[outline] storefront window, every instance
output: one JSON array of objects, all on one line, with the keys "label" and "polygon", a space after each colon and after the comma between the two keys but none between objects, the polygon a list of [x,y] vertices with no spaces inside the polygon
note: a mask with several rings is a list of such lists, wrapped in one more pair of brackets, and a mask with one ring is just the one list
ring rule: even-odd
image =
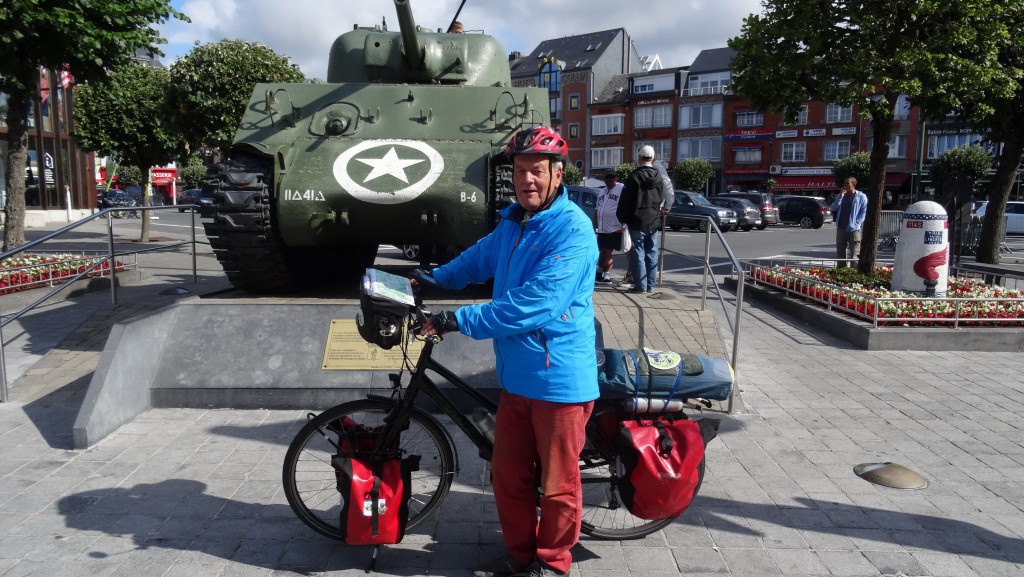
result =
[{"label": "storefront window", "polygon": [[43,131],[49,132],[53,131],[52,117],[51,112],[53,103],[51,97],[52,92],[50,88],[49,75],[48,71],[44,68],[40,68],[39,73],[40,99],[41,105],[40,112]]},{"label": "storefront window", "polygon": [[61,207],[61,200],[57,184],[57,177],[56,156],[52,139],[45,139],[46,143],[43,159],[43,167],[44,185],[46,192],[47,204],[47,208],[55,209]]}]

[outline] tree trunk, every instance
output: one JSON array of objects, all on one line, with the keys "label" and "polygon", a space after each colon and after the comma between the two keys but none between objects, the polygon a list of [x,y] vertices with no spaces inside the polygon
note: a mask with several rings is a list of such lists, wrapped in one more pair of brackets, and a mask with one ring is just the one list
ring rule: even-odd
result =
[{"label": "tree trunk", "polygon": [[27,91],[13,90],[8,96],[8,110],[6,119],[8,128],[7,136],[8,146],[5,180],[7,193],[4,211],[4,229],[3,252],[11,250],[24,244],[25,201],[28,136],[28,113],[31,101],[31,95]]},{"label": "tree trunk", "polygon": [[868,197],[868,203],[866,219],[862,228],[862,239],[857,270],[863,274],[873,274],[878,248],[878,237],[880,228],[881,210],[885,186],[886,165],[889,152],[889,143],[892,127],[893,109],[895,105],[895,98],[886,108],[878,107],[872,111],[873,146],[870,157],[870,189],[865,191]]},{"label": "tree trunk", "polygon": [[976,262],[996,264],[1000,262],[999,244],[1005,233],[1005,210],[1007,201],[1018,172],[1022,153],[1024,153],[1024,133],[1014,130],[1006,131],[1006,136],[999,159],[998,167],[990,185],[989,200],[985,213],[981,235],[976,256]]}]

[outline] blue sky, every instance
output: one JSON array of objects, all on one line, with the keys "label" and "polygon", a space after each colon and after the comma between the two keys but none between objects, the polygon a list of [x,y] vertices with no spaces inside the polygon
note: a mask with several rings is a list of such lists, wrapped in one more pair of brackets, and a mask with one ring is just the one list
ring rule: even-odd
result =
[{"label": "blue sky", "polygon": [[[543,40],[623,27],[632,38],[640,55],[658,54],[664,67],[689,65],[700,50],[724,46],[728,38],[739,34],[743,18],[750,13],[760,11],[760,0],[652,0],[634,5],[619,1],[520,0],[507,2],[488,0],[467,0],[459,18],[470,31],[480,30],[495,37],[508,53],[515,50],[527,53]],[[291,58],[307,76],[325,78],[328,52],[335,38],[355,25],[370,26],[378,24],[385,18],[390,29],[397,30],[397,19],[393,1],[389,0],[211,0],[172,0],[171,5],[191,17],[191,25],[173,21],[161,27],[161,33],[170,43],[161,47],[166,56],[161,60],[168,65],[191,49],[196,41],[203,43],[232,39],[260,42]],[[459,0],[410,0],[417,24],[430,28],[446,27],[459,7]]]}]

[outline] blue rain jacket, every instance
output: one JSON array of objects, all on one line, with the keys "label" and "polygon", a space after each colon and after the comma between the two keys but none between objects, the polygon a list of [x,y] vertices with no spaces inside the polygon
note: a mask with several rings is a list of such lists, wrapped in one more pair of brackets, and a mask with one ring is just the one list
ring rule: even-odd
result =
[{"label": "blue rain jacket", "polygon": [[460,307],[455,313],[460,332],[474,339],[493,339],[498,382],[508,392],[534,399],[568,403],[585,402],[598,398],[595,319],[592,299],[598,251],[592,221],[568,197],[563,185],[549,208],[523,221],[523,209],[516,203],[502,211],[497,228],[446,265],[434,269],[433,277],[446,288],[460,289],[471,283],[481,283],[494,278],[494,287],[491,302]]}]

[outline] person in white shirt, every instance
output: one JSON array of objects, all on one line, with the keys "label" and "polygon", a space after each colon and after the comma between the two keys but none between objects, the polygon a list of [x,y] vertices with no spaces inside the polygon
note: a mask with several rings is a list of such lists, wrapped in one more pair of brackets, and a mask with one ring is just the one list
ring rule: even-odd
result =
[{"label": "person in white shirt", "polygon": [[605,186],[598,195],[595,212],[597,235],[597,242],[599,250],[598,269],[596,282],[604,284],[612,283],[613,251],[621,250],[623,229],[616,215],[620,196],[624,185],[618,182],[616,173],[609,173],[605,175]]}]

